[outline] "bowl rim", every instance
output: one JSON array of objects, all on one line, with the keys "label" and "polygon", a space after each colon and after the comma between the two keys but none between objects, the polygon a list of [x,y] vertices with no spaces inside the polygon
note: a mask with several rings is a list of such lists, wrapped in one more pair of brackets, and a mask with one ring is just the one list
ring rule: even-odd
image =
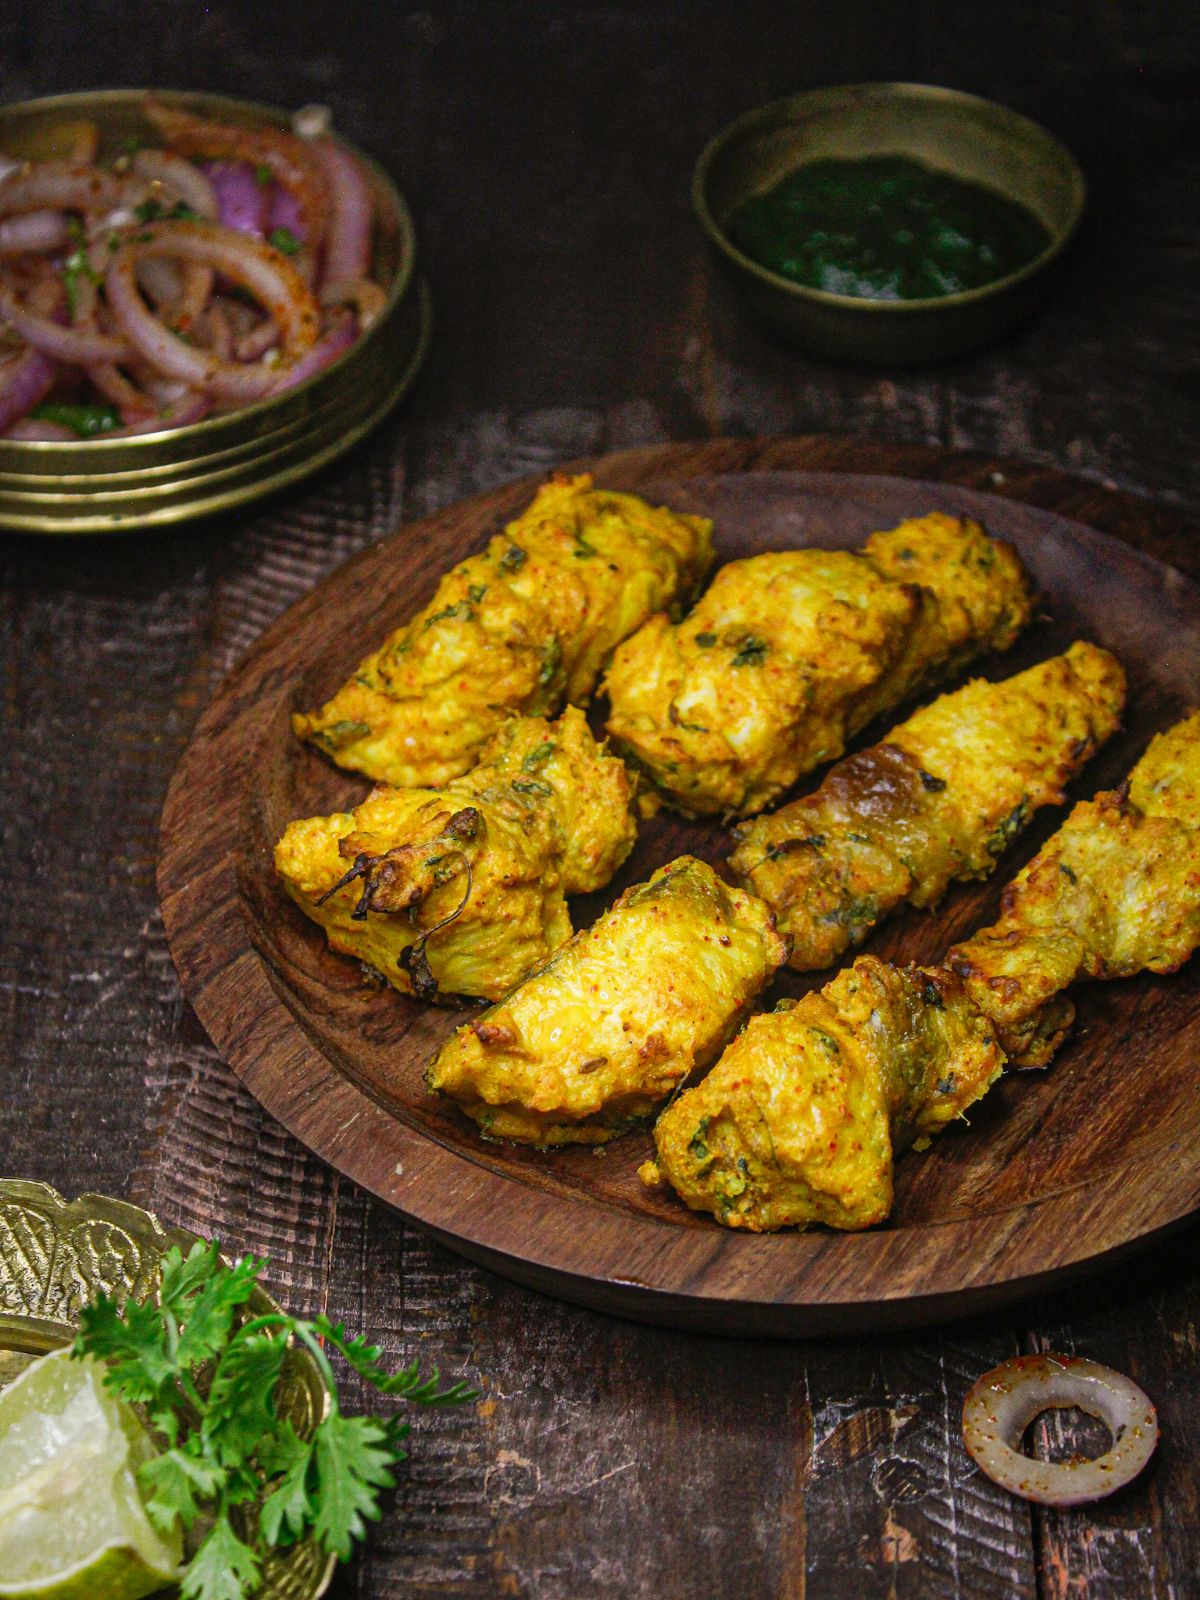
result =
[{"label": "bowl rim", "polygon": [[[68,440],[21,440],[0,438],[0,466],[9,452],[34,452],[24,459],[44,458],[49,465],[77,449],[99,444],[134,451],[139,446],[158,446],[166,441],[201,442],[211,434],[247,418],[258,417],[280,403],[306,395],[379,336],[379,332],[409,292],[416,272],[417,240],[415,224],[407,199],[385,168],[375,158],[331,126],[328,134],[358,160],[395,209],[398,226],[399,263],[379,318],[330,364],[290,389],[195,422],[117,438],[104,434]],[[44,112],[97,110],[109,106],[135,106],[149,96],[189,109],[201,108],[210,113],[225,108],[289,128],[294,112],[274,104],[216,92],[155,87],[119,87],[69,92],[0,104],[0,131],[12,116]]]},{"label": "bowl rim", "polygon": [[[859,314],[901,317],[975,305],[1040,274],[1062,255],[1080,227],[1088,199],[1087,183],[1080,164],[1069,148],[1035,120],[1009,106],[972,93],[936,85],[899,81],[871,81],[858,83],[830,85],[781,97],[746,110],[714,135],[703,148],[692,172],[691,201],[696,218],[711,244],[739,270],[799,301]],[[1068,222],[1052,236],[1046,248],[1025,265],[986,284],[952,294],[916,299],[886,300],[840,294],[804,285],[766,268],[736,247],[714,217],[708,201],[708,179],[717,157],[740,136],[762,123],[793,121],[806,104],[816,109],[823,101],[832,110],[839,96],[857,96],[864,100],[911,99],[984,107],[1033,133],[1061,158],[1071,183],[1072,207]]]}]

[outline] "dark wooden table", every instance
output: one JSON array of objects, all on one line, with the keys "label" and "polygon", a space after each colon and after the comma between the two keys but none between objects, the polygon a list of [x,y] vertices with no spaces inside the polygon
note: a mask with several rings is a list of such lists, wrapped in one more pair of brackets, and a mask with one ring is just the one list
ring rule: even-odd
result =
[{"label": "dark wooden table", "polygon": [[[576,455],[675,438],[823,430],[872,440],[960,446],[1067,469],[1197,514],[1200,395],[1194,354],[1200,314],[1196,81],[1200,27],[1193,7],[1114,0],[1050,0],[984,8],[938,0],[547,3],[426,0],[419,10],[374,3],[8,0],[0,11],[0,99],[146,81],[333,106],[339,126],[386,161],[414,200],[439,320],[431,361],[407,405],[363,447],[311,484],[256,511],[175,532],[69,544],[0,535],[4,604],[1,1171],[129,1197],[239,1249],[270,1254],[272,1286],[297,1309],[326,1308],[406,1359],[415,1354],[480,1383],[476,1408],[416,1417],[411,1465],[365,1557],[337,1579],[336,1596],[725,1597],[1079,1597],[1144,1600],[1200,1594],[1200,1463],[1194,1441],[1200,1287],[1194,1227],[1072,1292],[1002,1317],[913,1335],[803,1345],[701,1338],[628,1325],[545,1300],[465,1264],[362,1197],[265,1117],[223,1065],[182,1003],[155,903],[157,817],[169,776],[205,696],[270,619],[347,555],[421,512]],[[1078,151],[1094,188],[1091,218],[1058,299],[1039,320],[996,348],[939,369],[874,374],[838,369],[775,348],[741,321],[687,216],[689,164],[706,136],[746,106],[804,86],[874,77],[935,81],[994,96],[1040,119]],[[1112,1503],[1067,1514],[1037,1512],[978,1478],[959,1441],[959,1404],[970,1379],[1005,1355],[1048,1346],[1083,1352],[1133,1374],[1159,1403],[1166,1438],[1148,1478]],[[1176,540],[1174,559],[1200,573],[1200,553]]]}]

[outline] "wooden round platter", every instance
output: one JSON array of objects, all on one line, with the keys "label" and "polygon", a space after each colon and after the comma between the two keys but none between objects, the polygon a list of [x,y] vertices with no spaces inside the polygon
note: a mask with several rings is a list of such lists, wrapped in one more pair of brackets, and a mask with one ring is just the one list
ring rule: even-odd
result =
[{"label": "wooden round platter", "polygon": [[[408,526],[335,572],[272,627],[227,680],[202,716],[166,797],[158,878],[167,933],[186,994],[217,1047],[260,1102],[315,1153],[455,1250],[520,1282],[601,1310],[680,1327],[772,1335],[876,1330],[982,1312],[1087,1270],[1175,1225],[1200,1204],[1200,959],[1175,976],[1079,986],[1077,1030],[1048,1073],[1011,1075],[959,1127],[899,1164],[895,1212],[887,1225],[867,1233],[736,1234],[639,1185],[635,1170],[651,1149],[648,1133],[629,1134],[596,1154],[585,1148],[543,1152],[481,1141],[474,1125],[424,1090],[421,1073],[432,1050],[463,1018],[364,983],[358,966],[328,952],[322,933],[289,902],[272,873],[271,846],[291,818],[352,806],[369,788],[291,737],[288,712],[321,702],[378,640],[428,599],[440,575],[528,503],[536,484],[526,479]],[[718,560],[791,545],[855,546],[871,531],[932,508],[972,514],[1017,547],[1043,592],[1042,617],[1012,651],[978,669],[1003,678],[1085,636],[1115,651],[1131,676],[1125,727],[1075,784],[1076,797],[1118,783],[1156,732],[1200,700],[1200,589],[1143,549],[1187,551],[1188,528],[1164,509],[1046,470],[927,449],[802,439],[712,442],[632,451],[587,464],[601,483],[715,517]],[[957,887],[935,914],[904,914],[880,930],[866,947],[890,957],[926,960],[994,916],[1001,888],[1062,819],[1043,812],[988,884]],[[608,891],[572,906],[578,927],[625,887],[685,849],[718,864],[730,846],[723,828],[662,813],[643,827],[637,850]],[[787,974],[763,999],[804,992],[815,980]]]}]

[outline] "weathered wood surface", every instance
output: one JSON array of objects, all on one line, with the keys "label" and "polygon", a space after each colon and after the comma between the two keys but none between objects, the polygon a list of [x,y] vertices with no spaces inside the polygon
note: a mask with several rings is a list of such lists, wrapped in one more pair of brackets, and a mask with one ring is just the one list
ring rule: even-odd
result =
[{"label": "weathered wood surface", "polygon": [[[0,10],[0,92],[4,97],[151,80],[333,105],[342,127],[384,159],[414,199],[440,319],[429,367],[403,412],[340,468],[248,517],[118,544],[60,546],[4,540],[4,894],[0,906],[4,1047],[0,1165],[23,1176],[126,1195],[237,1247],[270,1251],[274,1287],[297,1307],[326,1306],[405,1356],[417,1352],[482,1380],[478,1412],[418,1418],[411,1466],[367,1557],[337,1580],[338,1597],[691,1595],[1159,1600],[1196,1592],[1200,1482],[1193,1444],[1200,1294],[1195,1229],[1068,1296],[942,1333],[788,1346],[671,1335],[571,1309],[508,1285],[430,1245],[310,1158],[240,1090],[182,1006],[154,905],[156,818],[174,764],[206,695],[270,620],[338,563],[404,520],[571,456],[674,438],[817,431],[967,447],[1076,471],[1200,513],[1195,463],[1198,197],[1194,83],[1200,40],[1192,7],[1075,0],[970,8],[941,0],[859,0],[824,8],[775,0],[621,0],[585,5],[427,0],[420,8],[226,0],[200,5],[11,0]],[[776,349],[742,324],[686,216],[686,174],[702,139],[743,108],[791,89],[872,77],[922,78],[995,96],[1042,120],[1079,152],[1094,189],[1090,221],[1058,298],[1041,319],[994,349],[932,371],[875,375],[837,369]],[[957,1440],[957,1409],[969,1380],[1003,1354],[1044,1345],[1073,1348],[1132,1372],[1159,1402],[1166,1439],[1147,1481],[1112,1504],[1062,1515],[1037,1514],[978,1481]],[[1153,530],[1149,547],[1197,575],[1200,555]]]}]

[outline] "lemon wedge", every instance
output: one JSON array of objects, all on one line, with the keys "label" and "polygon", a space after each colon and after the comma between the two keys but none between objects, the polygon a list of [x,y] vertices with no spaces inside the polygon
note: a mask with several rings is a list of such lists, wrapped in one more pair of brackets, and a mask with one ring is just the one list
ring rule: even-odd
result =
[{"label": "lemon wedge", "polygon": [[161,1539],[147,1519],[134,1478],[138,1467],[156,1452],[137,1416],[103,1388],[103,1368],[89,1359],[74,1362],[65,1348],[34,1362],[0,1397],[0,1600],[140,1600],[174,1581],[182,1554],[180,1537]]}]

